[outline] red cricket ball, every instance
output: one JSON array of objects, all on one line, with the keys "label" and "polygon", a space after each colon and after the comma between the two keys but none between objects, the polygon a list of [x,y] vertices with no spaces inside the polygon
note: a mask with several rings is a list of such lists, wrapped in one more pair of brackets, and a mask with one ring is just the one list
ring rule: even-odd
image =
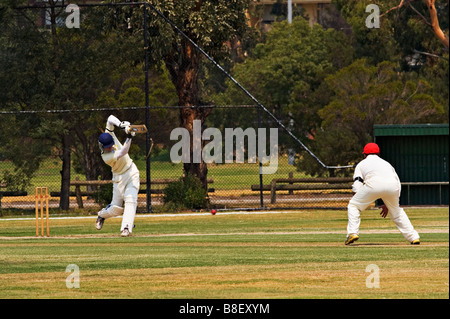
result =
[{"label": "red cricket ball", "polygon": [[212,215],[215,215],[216,214],[216,210],[214,209],[212,209],[211,212]]}]

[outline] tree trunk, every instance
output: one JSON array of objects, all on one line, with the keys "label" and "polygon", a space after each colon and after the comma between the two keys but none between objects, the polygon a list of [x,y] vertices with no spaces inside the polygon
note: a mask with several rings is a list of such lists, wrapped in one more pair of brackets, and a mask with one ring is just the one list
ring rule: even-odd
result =
[{"label": "tree trunk", "polygon": [[[85,173],[86,180],[97,180],[100,175],[103,178],[105,176],[112,178],[112,174],[107,174],[104,171],[104,165],[103,161],[99,155],[100,151],[97,146],[98,144],[98,140],[96,135],[87,137],[85,131],[82,126],[77,126],[73,129],[76,135],[80,142],[80,144],[81,150],[76,153],[79,154],[83,154],[78,156],[78,160],[80,165],[82,166]],[[87,186],[87,190],[97,190],[97,186],[91,186]]]},{"label": "tree trunk", "polygon": [[[172,77],[172,82],[174,83],[179,99],[179,106],[199,106],[201,103],[199,97],[198,77],[200,57],[200,53],[187,41],[183,39],[180,49],[181,62],[176,61],[173,56],[167,57],[166,61],[166,65]],[[194,107],[190,108],[180,108],[180,126],[186,129],[190,134],[190,163],[183,163],[184,174],[191,174],[197,176],[200,180],[205,189],[207,189],[207,174],[208,170],[206,164],[201,157],[201,163],[193,163],[193,124],[194,120],[200,120],[202,124],[202,131],[206,117],[211,113],[211,108],[205,108]],[[201,149],[203,149],[203,141],[200,141]]]},{"label": "tree trunk", "polygon": [[434,32],[437,37],[447,48],[448,50],[449,46],[449,39],[447,35],[443,32],[439,25],[439,21],[437,11],[435,7],[435,0],[425,0],[427,6],[429,10],[431,21],[432,27]]},{"label": "tree trunk", "polygon": [[68,134],[63,134],[62,137],[62,157],[61,155],[62,163],[61,178],[60,201],[59,207],[63,210],[69,210],[69,199],[70,183],[71,173],[70,175],[71,167],[71,136]]},{"label": "tree trunk", "polygon": [[[207,175],[208,171],[207,166],[202,157],[200,163],[194,163],[193,152],[194,147],[193,124],[193,120],[200,120],[202,124],[202,130],[203,132],[205,118],[206,120],[205,112],[202,112],[203,109],[196,108],[192,109],[180,109],[180,123],[181,127],[187,129],[190,135],[190,162],[186,163],[183,163],[183,169],[185,174],[189,174],[197,176],[201,182],[206,191],[208,187],[207,182]],[[200,143],[202,151],[204,145],[204,141],[197,141],[195,142]]]}]

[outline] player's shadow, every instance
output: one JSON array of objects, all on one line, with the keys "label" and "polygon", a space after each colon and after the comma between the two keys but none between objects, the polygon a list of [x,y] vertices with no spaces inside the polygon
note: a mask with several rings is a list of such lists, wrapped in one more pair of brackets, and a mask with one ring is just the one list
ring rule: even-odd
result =
[{"label": "player's shadow", "polygon": [[404,244],[396,243],[355,243],[348,246],[397,246],[402,245]]}]

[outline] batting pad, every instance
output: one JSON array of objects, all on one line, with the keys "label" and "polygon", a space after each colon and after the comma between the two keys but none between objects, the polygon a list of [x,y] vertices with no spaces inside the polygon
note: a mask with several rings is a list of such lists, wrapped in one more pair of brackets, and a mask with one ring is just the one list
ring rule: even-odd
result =
[{"label": "batting pad", "polygon": [[124,211],[124,208],[116,205],[108,205],[108,206],[104,208],[100,211],[98,212],[98,216],[99,216],[106,219],[109,218],[122,215]]}]

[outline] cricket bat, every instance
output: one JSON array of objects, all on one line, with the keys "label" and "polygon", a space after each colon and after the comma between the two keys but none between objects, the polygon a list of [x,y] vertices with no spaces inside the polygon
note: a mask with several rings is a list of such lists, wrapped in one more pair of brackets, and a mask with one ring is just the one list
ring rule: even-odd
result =
[{"label": "cricket bat", "polygon": [[132,131],[136,133],[146,133],[147,131],[147,129],[145,125],[143,124],[139,124],[141,125],[130,125],[130,131]]}]

